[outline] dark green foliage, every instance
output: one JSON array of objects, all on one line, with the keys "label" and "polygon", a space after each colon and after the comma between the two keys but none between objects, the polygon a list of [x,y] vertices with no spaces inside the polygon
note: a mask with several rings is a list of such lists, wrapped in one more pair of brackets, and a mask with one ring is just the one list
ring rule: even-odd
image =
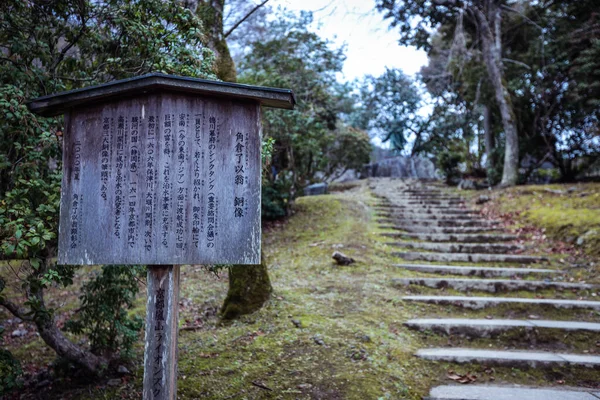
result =
[{"label": "dark green foliage", "polygon": [[444,150],[439,152],[437,156],[437,166],[441,171],[445,178],[446,184],[452,184],[457,182],[460,177],[459,163],[463,162],[463,157],[459,152],[448,150]]},{"label": "dark green foliage", "polygon": [[83,334],[87,336],[93,353],[110,358],[117,353],[122,357],[130,357],[132,353],[132,346],[139,338],[139,333],[143,325],[143,320],[137,316],[130,316],[128,310],[132,308],[136,296],[139,291],[138,279],[145,273],[146,269],[142,266],[111,265],[102,267],[102,272],[82,286],[81,305],[74,318],[65,323],[65,330],[78,334]]},{"label": "dark green foliage", "polygon": [[380,77],[366,76],[360,88],[359,105],[351,117],[352,123],[361,128],[379,136],[384,143],[389,141],[393,150],[403,150],[408,141],[409,135],[419,135],[425,122],[417,113],[421,105],[421,99],[416,86],[414,80],[407,76],[399,69],[387,69]]},{"label": "dark green foliage", "polygon": [[259,40],[249,44],[250,50],[239,63],[239,80],[244,83],[293,89],[297,99],[297,105],[294,111],[265,109],[263,118],[264,136],[274,140],[272,157],[263,175],[263,216],[270,219],[286,215],[293,200],[307,185],[333,176],[351,165],[364,162],[364,154],[348,151],[343,158],[339,153],[342,130],[338,130],[338,116],[345,106],[340,99],[345,91],[336,83],[336,73],[340,72],[344,59],[343,49],[333,49],[329,43],[307,29],[313,18],[309,12],[300,15],[284,14],[278,19],[266,23],[265,35]]},{"label": "dark green foliage", "polygon": [[[9,351],[0,348],[0,396],[1,396],[21,386],[19,379],[22,374],[21,366],[19,361],[15,359]],[[0,335],[2,333],[0,328]]]},{"label": "dark green foliage", "polygon": [[[8,350],[0,349],[0,396],[9,392],[21,386],[21,383],[19,379],[22,374],[22,371],[20,363]],[[2,343],[5,330],[1,325],[0,328],[0,344]],[[5,284],[0,278],[0,296]]]},{"label": "dark green foliage", "polygon": [[[163,72],[199,77],[212,77],[212,53],[202,45],[202,26],[200,20],[178,2],[167,2],[160,0],[112,0],[101,2],[82,0],[7,0],[0,3],[0,102],[0,260],[22,260],[19,274],[26,303],[11,308],[23,318],[30,315],[44,339],[56,347],[67,340],[54,340],[60,333],[54,327],[54,311],[44,303],[44,289],[51,285],[71,283],[74,267],[54,265],[56,255],[62,155],[62,118],[42,118],[29,112],[25,104],[27,100],[56,92],[151,72]],[[62,346],[61,351],[66,358],[74,354],[70,346]],[[0,298],[0,305],[11,305],[17,300]],[[91,361],[84,366],[93,371],[100,363]],[[123,322],[121,336],[134,327]],[[98,322],[112,313],[107,312],[95,316]],[[103,335],[98,333],[98,345],[103,345]],[[79,357],[78,362],[85,364],[85,357]],[[130,339],[120,338],[121,344]],[[109,347],[114,345],[107,338]],[[124,304],[122,298],[116,304]]]},{"label": "dark green foliage", "polygon": [[[534,171],[545,161],[550,162],[559,170],[563,181],[573,180],[600,158],[600,75],[600,24],[597,17],[598,0],[568,1],[539,1],[495,0],[488,2],[469,0],[462,2],[464,7],[452,7],[453,1],[441,1],[434,5],[424,0],[411,1],[377,0],[378,8],[400,33],[402,43],[420,46],[429,51],[429,65],[422,70],[423,77],[429,91],[439,104],[451,106],[452,112],[470,119],[476,134],[483,136],[483,127],[478,119],[483,105],[491,111],[491,130],[498,145],[494,152],[498,156],[504,141],[504,129],[492,87],[486,73],[486,61],[481,46],[481,33],[471,11],[460,14],[460,8],[473,10],[494,4],[501,6],[501,31],[504,83],[509,92],[517,125],[520,156],[522,163],[520,182],[537,175]],[[485,150],[481,143],[477,146],[465,136],[465,148],[480,157]],[[492,183],[496,181],[498,173],[502,174],[502,165],[494,165],[488,169]],[[429,138],[439,135],[433,126],[427,133]],[[496,163],[501,164],[501,157],[495,157]]]},{"label": "dark green foliage", "polygon": [[262,189],[261,205],[262,211],[262,218],[269,220],[274,220],[286,217],[290,198],[289,194],[290,190],[289,186],[284,179],[272,180],[263,180]]},{"label": "dark green foliage", "polygon": [[347,125],[340,123],[334,132],[335,140],[328,147],[325,152],[326,161],[327,163],[322,172],[323,172],[326,179],[335,179],[339,177],[349,170],[355,170],[360,171],[364,165],[369,163],[371,154],[373,147],[370,141],[369,135],[363,130]]}]

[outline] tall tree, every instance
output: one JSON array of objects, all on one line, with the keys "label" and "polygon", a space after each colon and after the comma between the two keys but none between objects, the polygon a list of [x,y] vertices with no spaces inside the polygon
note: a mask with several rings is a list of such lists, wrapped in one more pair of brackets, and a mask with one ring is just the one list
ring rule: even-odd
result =
[{"label": "tall tree", "polygon": [[[493,88],[497,105],[500,111],[505,137],[505,148],[504,165],[501,185],[509,186],[517,183],[519,162],[519,140],[517,124],[512,100],[506,84],[502,54],[502,12],[519,1],[501,0],[420,0],[410,1],[388,0],[377,0],[378,9],[385,12],[385,18],[391,19],[391,26],[399,28],[401,36],[400,43],[412,45],[422,48],[429,48],[430,33],[439,25],[452,24],[460,18],[464,18],[475,27],[479,35],[477,43],[482,54],[489,80]],[[418,21],[417,27],[413,26],[416,16]]]},{"label": "tall tree", "polygon": [[[343,168],[341,164],[332,165],[331,160],[345,161],[335,156],[328,160],[327,155],[336,149],[336,141],[341,142],[347,133],[356,133],[338,125],[339,111],[347,106],[340,99],[341,93],[346,94],[346,89],[337,86],[336,75],[341,70],[344,59],[343,49],[333,49],[330,44],[308,29],[312,21],[312,13],[303,13],[296,15],[287,13],[268,23],[268,34],[261,39],[250,44],[250,48],[240,64],[240,78],[244,83],[293,88],[298,104],[294,111],[264,110],[264,135],[274,140],[274,152],[269,170],[265,175],[263,189],[269,208],[263,207],[263,214],[269,214],[272,218],[285,216],[290,203],[309,184],[323,179],[322,173]],[[363,146],[358,146],[346,154],[346,166],[361,158]],[[364,135],[356,134],[354,138],[364,143]]]},{"label": "tall tree", "polygon": [[[227,296],[222,306],[221,312],[223,319],[232,319],[244,314],[251,313],[261,308],[264,302],[268,300],[272,291],[266,262],[261,253],[261,265],[251,266],[236,265],[229,268],[229,287]],[[233,59],[230,53],[226,37],[233,32],[256,11],[268,2],[264,0],[247,11],[225,32],[225,18],[224,13],[226,5],[226,0],[200,0],[197,4],[196,12],[204,24],[204,30],[208,45],[216,55],[215,74],[219,79],[234,83],[237,79],[237,73]]]},{"label": "tall tree", "polygon": [[384,143],[389,141],[393,150],[402,151],[408,142],[408,137],[411,133],[415,138],[414,142],[418,143],[427,123],[418,113],[421,103],[421,97],[414,81],[398,69],[387,69],[380,77],[366,76],[363,81],[360,89],[359,102],[355,111],[350,118],[353,123],[379,137]]}]

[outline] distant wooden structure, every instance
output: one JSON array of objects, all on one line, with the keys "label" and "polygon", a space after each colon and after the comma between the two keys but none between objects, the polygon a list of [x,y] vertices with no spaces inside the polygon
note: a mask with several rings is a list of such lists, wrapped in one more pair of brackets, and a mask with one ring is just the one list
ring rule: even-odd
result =
[{"label": "distant wooden structure", "polygon": [[29,103],[30,110],[44,116],[65,115],[58,263],[77,265],[112,264],[147,264],[148,268],[144,390],[144,399],[176,399],[178,306],[179,296],[179,264],[260,264],[261,164],[261,106],[292,109],[296,103],[291,90],[259,87],[160,74],[151,74],[143,76],[38,98]]}]

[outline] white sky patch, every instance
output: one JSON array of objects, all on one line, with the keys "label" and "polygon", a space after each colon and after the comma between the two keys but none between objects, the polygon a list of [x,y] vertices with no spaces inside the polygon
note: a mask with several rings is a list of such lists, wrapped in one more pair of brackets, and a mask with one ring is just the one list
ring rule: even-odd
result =
[{"label": "white sky patch", "polygon": [[315,23],[312,28],[322,37],[330,40],[337,46],[346,45],[346,54],[347,58],[344,64],[342,80],[350,81],[361,78],[366,74],[378,76],[384,72],[386,67],[402,69],[406,74],[414,76],[427,61],[426,53],[413,47],[405,47],[398,44],[398,32],[388,29],[390,21],[384,21],[383,14],[375,10],[375,0],[271,0],[268,4],[275,8],[279,6],[295,11],[305,10],[313,12]]}]

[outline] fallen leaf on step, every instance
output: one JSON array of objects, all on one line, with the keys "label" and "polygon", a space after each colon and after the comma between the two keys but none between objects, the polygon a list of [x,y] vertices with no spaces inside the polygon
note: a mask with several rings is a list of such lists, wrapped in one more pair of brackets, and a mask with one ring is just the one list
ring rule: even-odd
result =
[{"label": "fallen leaf on step", "polygon": [[463,375],[459,374],[453,371],[448,371],[447,376],[447,378],[459,383],[464,384],[468,384],[476,381],[477,379],[476,375],[469,373]]}]

